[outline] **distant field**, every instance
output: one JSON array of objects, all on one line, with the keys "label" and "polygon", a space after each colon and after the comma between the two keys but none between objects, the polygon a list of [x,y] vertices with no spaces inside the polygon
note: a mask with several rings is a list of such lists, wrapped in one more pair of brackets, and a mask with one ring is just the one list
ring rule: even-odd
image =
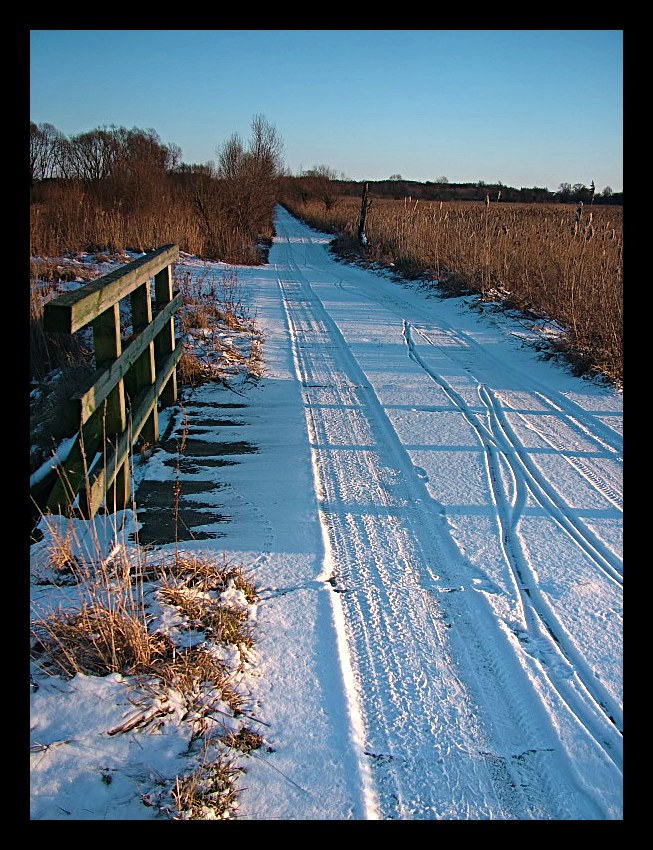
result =
[{"label": "distant field", "polygon": [[[364,260],[392,265],[401,275],[439,280],[452,294],[466,290],[480,292],[484,299],[502,301],[506,306],[547,316],[566,329],[565,351],[579,374],[596,370],[619,384],[623,379],[623,207],[611,205],[535,204],[488,202],[420,202],[407,198],[403,200],[373,199],[368,212],[365,230],[368,242]],[[343,253],[355,252],[360,200],[350,197],[337,199],[329,210],[320,200],[283,202],[286,207],[313,227],[339,235],[335,247]]]}]

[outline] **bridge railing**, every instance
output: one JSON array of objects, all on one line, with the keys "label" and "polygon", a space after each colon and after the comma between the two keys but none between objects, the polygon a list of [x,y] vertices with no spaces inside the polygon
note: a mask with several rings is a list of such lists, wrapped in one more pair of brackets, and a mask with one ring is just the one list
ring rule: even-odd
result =
[{"label": "bridge railing", "polygon": [[[72,292],[66,293],[45,304],[43,320],[45,331],[72,334],[91,324],[96,370],[86,389],[69,399],[65,414],[71,439],[65,458],[53,460],[53,466],[45,484],[41,481],[36,501],[41,510],[53,513],[70,513],[92,519],[103,503],[109,513],[129,506],[131,496],[130,457],[138,438],[151,445],[159,440],[158,408],[172,405],[177,397],[176,367],[183,349],[175,340],[174,315],[181,305],[182,295],[173,292],[172,266],[179,254],[178,245],[167,244]],[[122,340],[120,304],[126,298],[130,299],[132,335],[126,340]]]}]

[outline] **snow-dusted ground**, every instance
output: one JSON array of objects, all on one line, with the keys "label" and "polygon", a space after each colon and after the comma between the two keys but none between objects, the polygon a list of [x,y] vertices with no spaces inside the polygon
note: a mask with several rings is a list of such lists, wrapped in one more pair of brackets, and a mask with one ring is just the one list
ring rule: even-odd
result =
[{"label": "snow-dusted ground", "polygon": [[[248,757],[238,818],[283,820],[436,819],[612,820],[622,818],[622,395],[607,387],[574,377],[552,362],[543,362],[528,342],[535,334],[508,314],[471,311],[471,299],[440,300],[411,285],[331,259],[327,235],[314,232],[279,208],[269,266],[236,269],[264,337],[265,378],[243,392],[239,437],[259,446],[233,466],[209,470],[220,485],[215,504],[231,521],[206,526],[222,536],[189,543],[188,548],[217,551],[245,562],[259,588],[255,671],[247,687],[267,746]],[[235,400],[225,388],[207,384],[192,395],[198,405]],[[234,429],[203,424],[205,439],[233,439]],[[165,479],[172,471],[158,462],[156,451],[145,475]],[[37,817],[53,817],[52,808],[36,807]],[[108,797],[101,817],[114,818]]]}]

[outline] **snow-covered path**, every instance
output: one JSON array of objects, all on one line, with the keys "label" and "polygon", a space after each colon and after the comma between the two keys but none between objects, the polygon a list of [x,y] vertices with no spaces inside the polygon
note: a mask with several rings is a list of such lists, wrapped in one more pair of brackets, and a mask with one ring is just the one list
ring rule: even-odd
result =
[{"label": "snow-covered path", "polygon": [[[362,803],[352,808],[352,817],[391,819],[613,819],[622,817],[622,408],[620,395],[573,378],[520,345],[519,337],[495,328],[491,316],[480,317],[374,274],[335,262],[327,252],[327,239],[280,209],[268,272],[247,282],[264,322],[273,301],[286,326],[274,345],[288,345],[305,419],[322,540],[314,579],[327,589],[338,673],[330,673],[330,688],[341,687],[348,727],[339,731]],[[259,795],[255,771],[244,798],[243,817]]]}]

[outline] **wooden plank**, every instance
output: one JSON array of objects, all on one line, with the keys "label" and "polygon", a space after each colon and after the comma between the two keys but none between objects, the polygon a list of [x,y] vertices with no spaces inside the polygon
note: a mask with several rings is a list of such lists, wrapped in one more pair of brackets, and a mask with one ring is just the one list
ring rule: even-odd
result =
[{"label": "wooden plank", "polygon": [[[94,346],[96,363],[99,368],[108,366],[121,356],[122,349],[119,305],[115,304],[93,321]],[[104,431],[109,434],[124,431],[127,424],[125,392],[123,380],[119,379],[107,396],[107,402],[104,409]]]},{"label": "wooden plank", "polygon": [[[136,360],[132,368],[125,377],[125,387],[130,396],[134,397],[138,390],[153,383],[155,378],[154,349],[153,343],[149,342],[146,348]],[[143,333],[152,321],[152,305],[150,293],[150,284],[148,280],[131,293],[131,304],[132,326],[134,335]]]},{"label": "wooden plank", "polygon": [[129,462],[126,460],[119,469],[114,481],[108,488],[105,499],[106,506],[110,513],[114,513],[118,511],[123,510],[130,505],[131,495],[131,480],[129,466]]},{"label": "wooden plank", "polygon": [[53,513],[67,514],[70,510],[86,479],[88,470],[101,446],[103,438],[103,410],[97,410],[94,416],[89,419],[80,433],[76,435],[67,457],[64,462],[54,466],[56,480],[45,503],[45,509]]},{"label": "wooden plank", "polygon": [[141,431],[141,436],[144,442],[151,446],[157,443],[159,439],[159,430],[158,407],[156,405],[145,423]]},{"label": "wooden plank", "polygon": [[[155,302],[159,310],[172,300],[173,296],[172,285],[172,271],[170,265],[159,272],[154,278],[155,284]],[[158,335],[155,344],[155,357],[159,358],[168,354],[175,348],[175,338],[174,323],[171,318],[167,328]],[[167,391],[164,394],[166,398],[169,398],[171,392]],[[176,397],[176,386],[175,388],[175,399]]]},{"label": "wooden plank", "polygon": [[91,474],[86,488],[89,517],[93,517],[105,499],[107,491],[113,484],[119,471],[128,460],[132,445],[136,441],[156,404],[162,388],[167,384],[174,372],[182,351],[182,346],[178,346],[161,366],[155,382],[152,386],[142,390],[135,402],[135,407],[132,411],[130,430],[116,436],[113,446],[108,447],[105,463],[101,469]]},{"label": "wooden plank", "polygon": [[145,350],[136,360],[133,366],[128,372],[125,377],[125,385],[127,393],[133,398],[142,387],[147,386],[153,383],[155,375],[155,361],[153,344],[149,343]]},{"label": "wooden plank", "polygon": [[151,324],[125,348],[120,357],[107,368],[96,372],[92,379],[92,385],[86,390],[71,398],[72,411],[71,416],[77,427],[88,419],[93,412],[105,399],[119,380],[125,376],[129,370],[150,344],[162,331],[167,333],[169,324],[173,321],[172,317],[175,311],[181,306],[182,296],[178,293],[174,299],[158,314],[154,318]]},{"label": "wooden plank", "polygon": [[171,301],[173,296],[173,287],[172,270],[169,264],[154,276],[155,288],[155,300],[157,309],[161,309],[163,306]]},{"label": "wooden plank", "polygon": [[[172,375],[160,394],[160,399],[162,408],[168,407],[175,403],[178,391],[177,386],[177,378],[176,371],[173,371]],[[183,348],[180,345],[179,348]]]},{"label": "wooden plank", "polygon": [[114,304],[93,320],[93,336],[95,359],[98,368],[102,368],[115,360],[120,356],[122,348],[119,304]]},{"label": "wooden plank", "polygon": [[152,304],[150,292],[150,281],[148,279],[131,293],[131,313],[133,333],[140,333],[152,320]]},{"label": "wooden plank", "polygon": [[[140,390],[154,383],[156,377],[154,344],[151,340],[146,348],[136,361],[125,377],[125,383],[131,398],[135,398]],[[152,305],[150,285],[149,280],[131,294],[132,324],[134,333],[142,333],[152,323]],[[125,463],[114,484],[107,493],[107,499],[114,504],[124,504],[124,499],[130,497],[127,488],[129,481],[128,463]],[[158,440],[159,433],[158,422],[158,408],[155,404],[141,430],[141,438],[152,445]]]},{"label": "wooden plank", "polygon": [[88,324],[161,270],[175,261],[179,254],[179,246],[171,244],[167,244],[140,258],[71,292],[62,295],[44,304],[43,319],[44,330],[51,332],[74,333]]}]

